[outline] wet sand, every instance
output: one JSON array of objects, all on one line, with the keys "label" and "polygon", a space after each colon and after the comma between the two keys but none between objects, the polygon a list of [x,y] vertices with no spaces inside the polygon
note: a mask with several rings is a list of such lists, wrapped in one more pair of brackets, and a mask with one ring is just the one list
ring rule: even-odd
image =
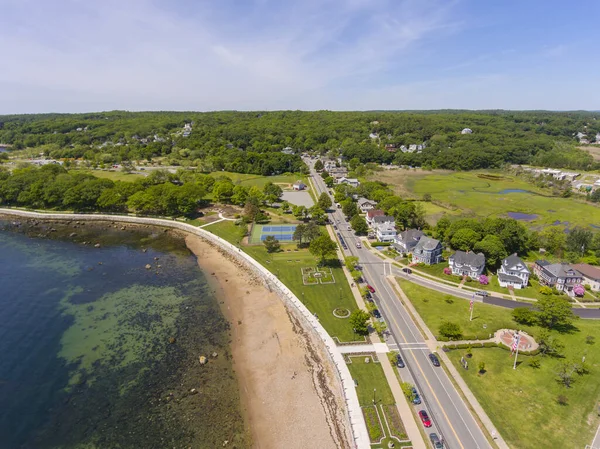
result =
[{"label": "wet sand", "polygon": [[239,383],[243,412],[253,440],[253,447],[262,449],[281,448],[347,448],[351,437],[342,403],[340,387],[318,344],[311,335],[305,333],[294,316],[287,309],[275,293],[271,293],[258,278],[230,255],[195,236],[187,235],[186,245],[197,257],[199,265],[203,270],[216,293],[224,313],[231,323],[233,364]]}]

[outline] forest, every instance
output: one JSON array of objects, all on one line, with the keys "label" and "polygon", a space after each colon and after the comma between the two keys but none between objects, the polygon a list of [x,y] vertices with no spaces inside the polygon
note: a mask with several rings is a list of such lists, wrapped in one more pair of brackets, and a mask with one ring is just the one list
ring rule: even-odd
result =
[{"label": "forest", "polygon": [[[203,172],[226,171],[266,175],[307,170],[298,155],[305,151],[355,158],[364,163],[369,162],[462,170],[497,168],[507,164],[531,164],[574,169],[597,169],[598,165],[587,152],[577,149],[576,133],[581,131],[593,136],[600,131],[600,123],[593,112],[500,111],[433,111],[419,112],[371,111],[361,112],[303,111],[245,112],[227,111],[202,113],[196,112],[135,112],[117,111],[81,114],[45,114],[0,116],[0,144],[10,145],[12,150],[35,148],[46,156],[57,159],[81,159],[94,166],[160,158],[169,165],[195,166]],[[422,152],[401,152],[403,146],[423,145]],[[461,134],[468,127],[473,133]]]}]

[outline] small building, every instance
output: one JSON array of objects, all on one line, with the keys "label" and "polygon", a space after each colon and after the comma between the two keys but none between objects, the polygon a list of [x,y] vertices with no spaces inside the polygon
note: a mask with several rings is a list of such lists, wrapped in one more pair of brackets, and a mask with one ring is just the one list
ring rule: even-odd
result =
[{"label": "small building", "polygon": [[448,260],[449,266],[453,274],[461,276],[468,276],[476,280],[483,272],[485,267],[485,257],[483,253],[466,252],[462,251],[456,251]]},{"label": "small building", "polygon": [[511,286],[516,289],[520,289],[526,287],[529,281],[530,272],[525,263],[515,254],[514,254],[502,260],[501,267],[499,268],[497,273],[499,285],[502,287],[507,287]]},{"label": "small building", "polygon": [[600,268],[592,265],[581,263],[583,264],[575,264],[571,266],[580,273],[583,277],[582,284],[589,285],[592,291],[600,291]]},{"label": "small building", "polygon": [[461,134],[471,134],[473,133],[472,129],[468,128],[464,128],[461,132]]},{"label": "small building", "polygon": [[369,210],[366,215],[366,219],[368,226],[372,226],[374,218],[380,216],[384,216],[385,214],[382,210],[375,209]]},{"label": "small building", "polygon": [[426,236],[422,236],[412,252],[412,261],[415,263],[423,263],[428,265],[440,263],[442,259],[442,246],[439,240],[431,238]]},{"label": "small building", "polygon": [[373,229],[377,229],[375,228],[383,224],[390,224],[394,226],[395,226],[395,221],[394,217],[389,216],[385,215],[379,215],[374,217],[373,217],[370,224]]},{"label": "small building", "polygon": [[357,187],[361,184],[360,183],[357,178],[350,178],[342,177],[338,180],[338,184],[345,184],[349,185],[353,187]]},{"label": "small building", "polygon": [[386,144],[385,147],[386,150],[391,153],[395,153],[397,150],[396,146],[393,144]]},{"label": "small building", "polygon": [[300,191],[305,190],[307,186],[301,181],[299,180],[295,182],[292,187],[294,191]]},{"label": "small building", "polygon": [[396,238],[397,232],[395,228],[395,223],[386,222],[378,223],[376,221],[374,227],[376,240],[382,242],[394,242],[395,238]]},{"label": "small building", "polygon": [[558,263],[552,264],[545,260],[537,260],[533,266],[533,271],[538,277],[540,284],[549,287],[555,288],[559,291],[564,291],[571,295],[574,286],[583,282],[583,275],[567,263]]},{"label": "small building", "polygon": [[394,244],[392,246],[397,250],[402,253],[411,253],[414,249],[420,240],[424,235],[423,231],[416,229],[409,229],[404,231],[397,234]]},{"label": "small building", "polygon": [[369,200],[365,198],[359,198],[357,202],[358,208],[360,209],[361,213],[366,213],[371,210],[375,208],[377,205],[377,203],[373,201]]},{"label": "small building", "polygon": [[372,139],[378,139],[379,137],[380,136],[376,133],[370,133],[369,137]]},{"label": "small building", "polygon": [[281,151],[283,154],[290,155],[294,154],[294,149],[288,146],[289,147],[286,147]]}]

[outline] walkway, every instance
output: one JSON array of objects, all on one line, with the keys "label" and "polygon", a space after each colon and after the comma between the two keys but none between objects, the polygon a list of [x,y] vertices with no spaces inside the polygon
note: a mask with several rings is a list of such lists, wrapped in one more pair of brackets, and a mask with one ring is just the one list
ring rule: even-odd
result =
[{"label": "walkway", "polygon": [[372,343],[370,344],[358,344],[342,345],[338,345],[338,349],[342,354],[365,353],[373,352],[385,354],[384,353],[390,352],[390,351],[386,343]]}]

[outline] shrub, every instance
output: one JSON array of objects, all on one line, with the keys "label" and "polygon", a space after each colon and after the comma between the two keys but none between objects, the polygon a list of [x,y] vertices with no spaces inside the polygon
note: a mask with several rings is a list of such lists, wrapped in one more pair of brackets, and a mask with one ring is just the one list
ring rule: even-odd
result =
[{"label": "shrub", "polygon": [[454,302],[454,300],[450,297],[446,297],[445,300],[445,302],[449,304],[453,304]]},{"label": "shrub", "polygon": [[444,268],[443,273],[446,275],[451,275],[452,273],[451,269],[449,267],[445,267],[447,268]]},{"label": "shrub", "polygon": [[462,334],[462,330],[458,324],[448,321],[443,321],[439,328],[439,333],[443,336],[447,337],[452,340],[453,339],[457,340],[461,338]]},{"label": "shrub", "polygon": [[389,247],[391,244],[391,242],[386,242],[374,241],[376,242],[371,242],[371,247]]},{"label": "shrub", "polygon": [[487,348],[498,347],[498,344],[494,342],[484,342],[483,345],[484,348]]},{"label": "shrub", "polygon": [[540,360],[536,357],[534,357],[530,360],[529,365],[533,368],[540,368],[541,364]]},{"label": "shrub", "polygon": [[541,286],[539,289],[539,293],[543,294],[544,295],[549,295],[553,294],[553,289],[547,286]]},{"label": "shrub", "polygon": [[479,278],[479,283],[482,285],[488,285],[489,283],[489,278],[485,275],[482,274]]},{"label": "shrub", "polygon": [[580,284],[576,284],[573,289],[573,293],[577,296],[579,297],[584,296],[585,292],[585,288],[581,285]]},{"label": "shrub", "polygon": [[525,307],[516,307],[511,313],[514,321],[520,324],[529,325],[533,325],[537,323],[537,315],[535,311],[529,308]]},{"label": "shrub", "polygon": [[585,339],[586,344],[587,344],[591,345],[595,343],[595,337],[591,335],[587,335]]},{"label": "shrub", "polygon": [[481,361],[478,364],[478,371],[480,374],[484,374],[486,372],[485,367],[485,362]]},{"label": "shrub", "polygon": [[568,405],[568,400],[567,396],[560,394],[562,395],[558,395],[556,400],[558,404],[564,406]]}]

